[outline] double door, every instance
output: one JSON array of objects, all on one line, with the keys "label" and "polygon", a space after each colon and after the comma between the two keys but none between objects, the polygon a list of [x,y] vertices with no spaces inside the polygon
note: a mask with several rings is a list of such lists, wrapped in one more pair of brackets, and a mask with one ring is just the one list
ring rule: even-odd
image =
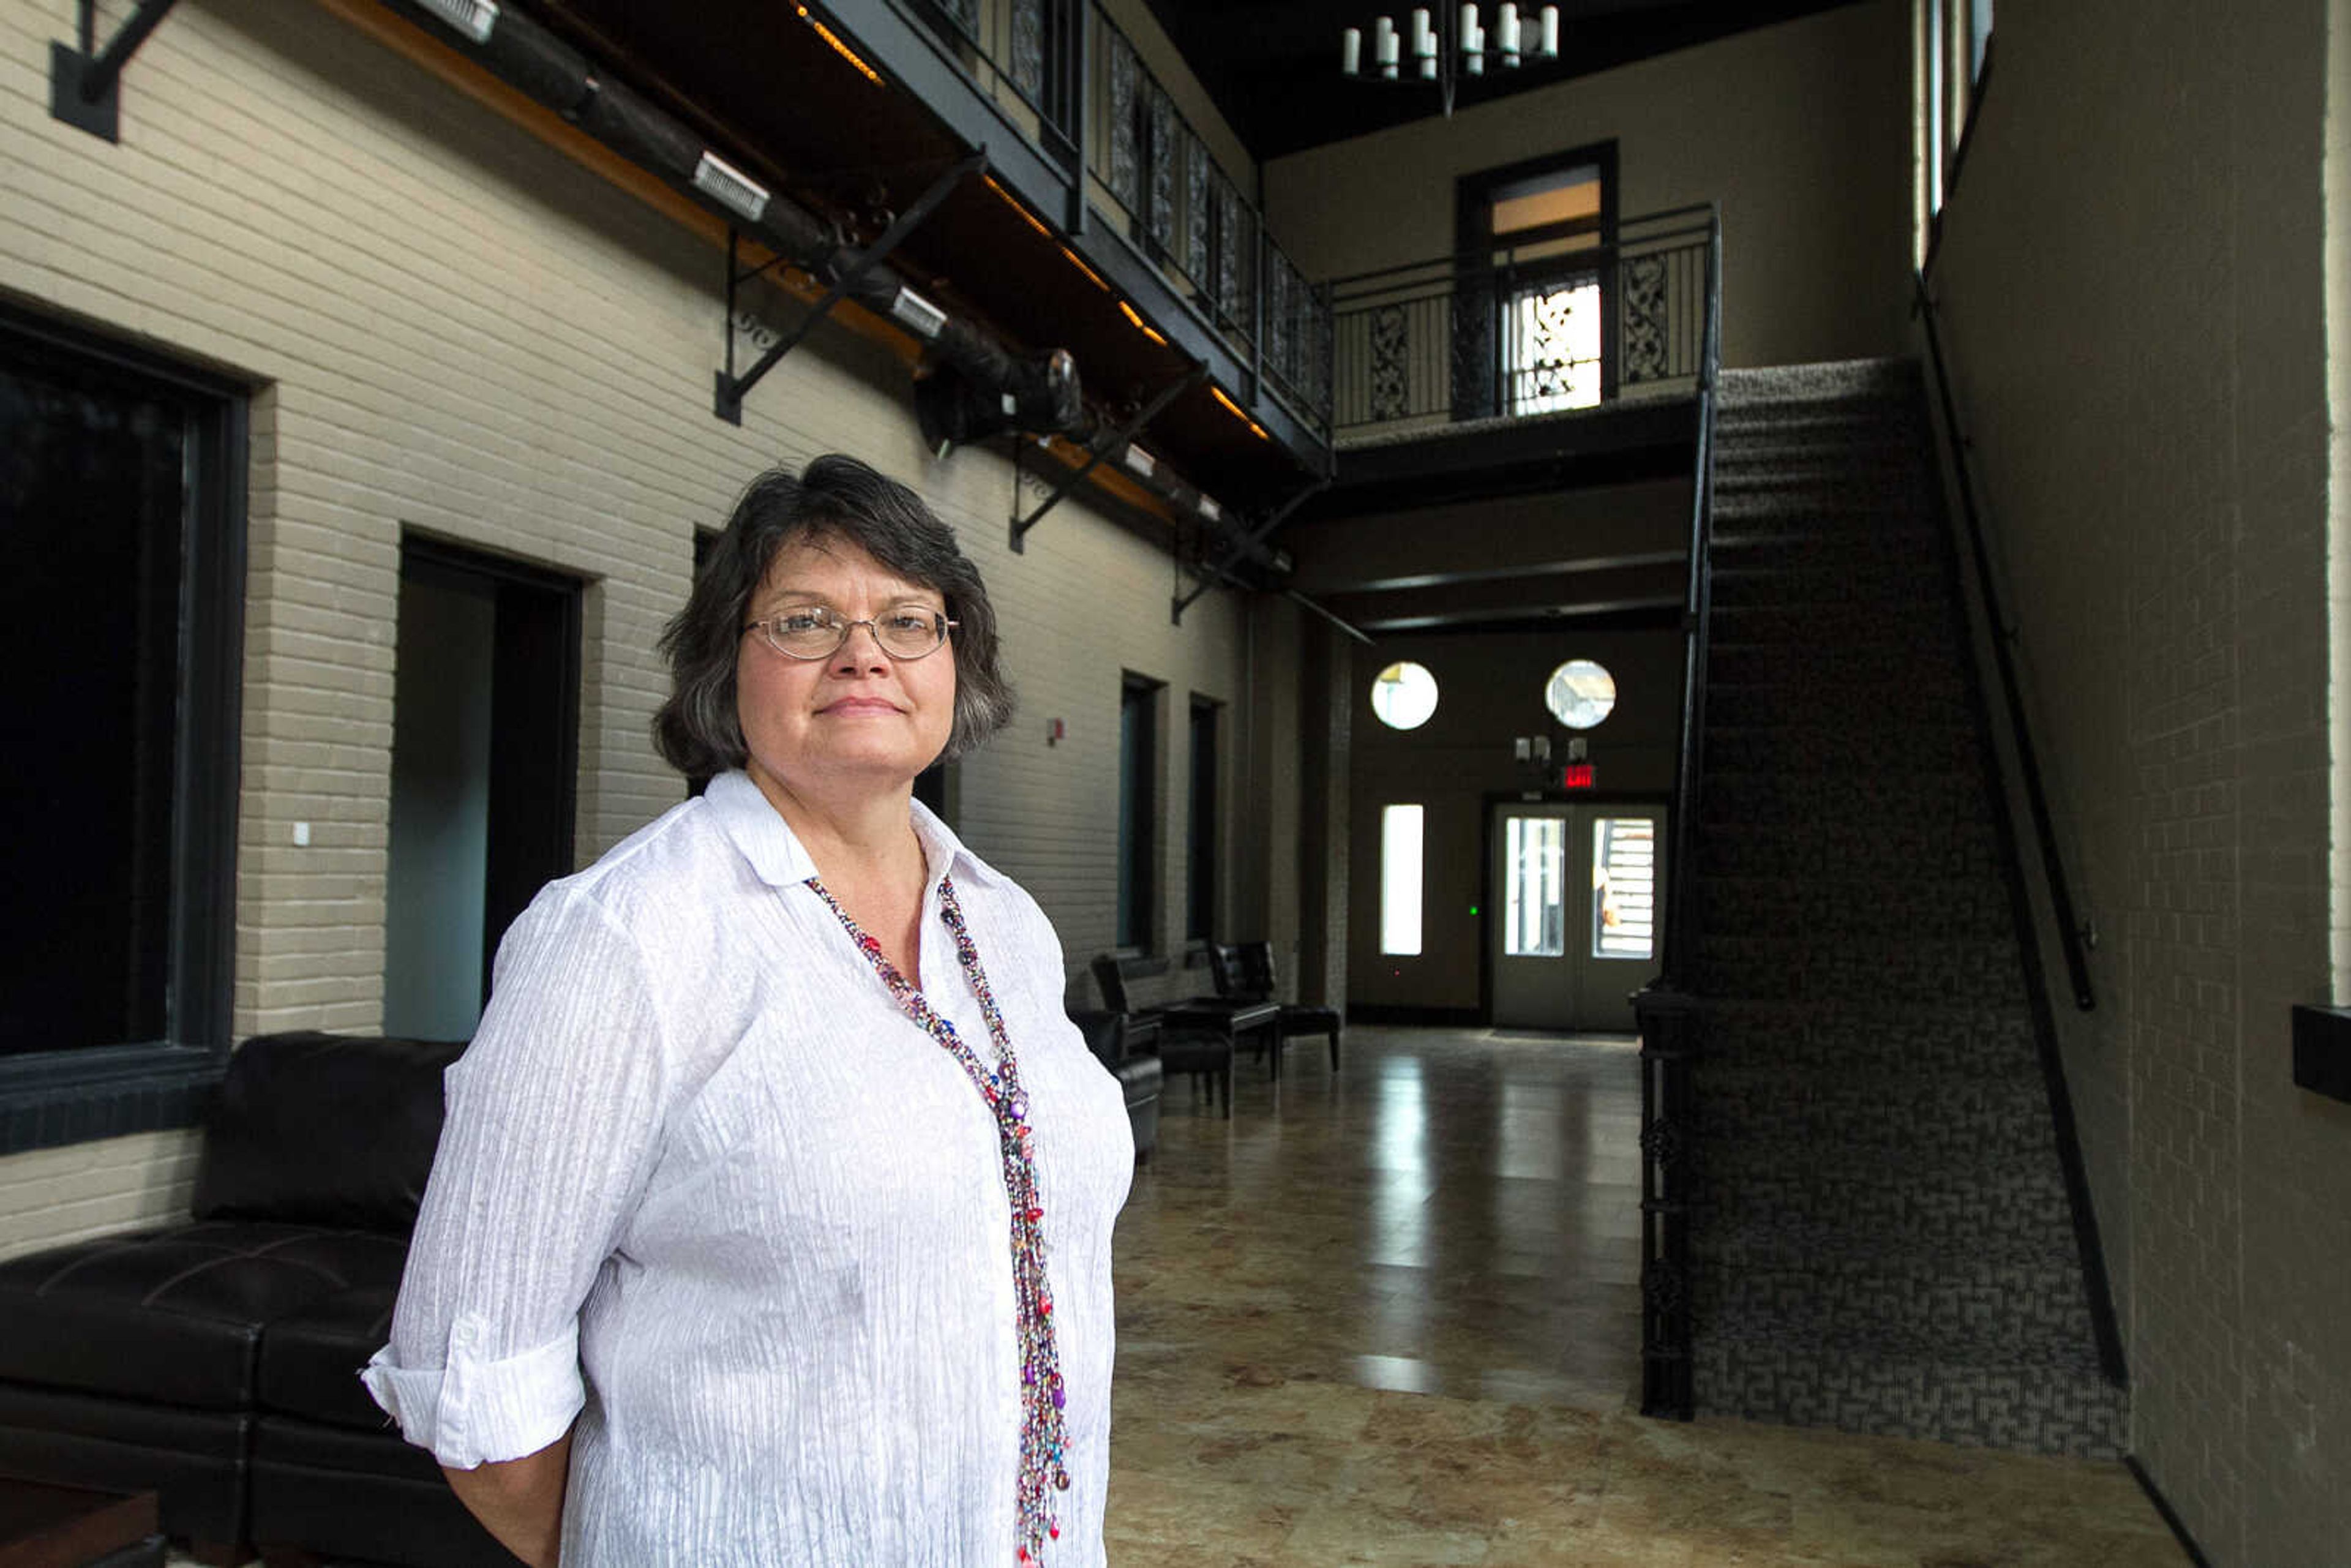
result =
[{"label": "double door", "polygon": [[1663,803],[1522,801],[1491,805],[1487,835],[1490,862],[1488,947],[1491,967],[1491,1019],[1496,1027],[1628,1033],[1635,1029],[1629,996],[1656,976],[1661,966],[1666,814]]}]

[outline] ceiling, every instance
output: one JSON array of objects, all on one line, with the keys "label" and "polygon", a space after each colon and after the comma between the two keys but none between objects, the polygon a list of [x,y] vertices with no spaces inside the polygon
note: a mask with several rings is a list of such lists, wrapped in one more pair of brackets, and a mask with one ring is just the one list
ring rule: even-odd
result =
[{"label": "ceiling", "polygon": [[[1339,55],[1342,29],[1355,26],[1369,38],[1377,16],[1386,14],[1407,30],[1411,5],[1373,0],[1146,0],[1235,131],[1260,162],[1439,113],[1437,88],[1416,82],[1395,85],[1348,79],[1340,73]],[[1462,80],[1456,107],[1475,105],[1845,4],[1852,0],[1562,0],[1561,59]],[[1489,36],[1496,28],[1497,5],[1480,6]],[[1541,0],[1521,6],[1521,16],[1539,12]]]}]

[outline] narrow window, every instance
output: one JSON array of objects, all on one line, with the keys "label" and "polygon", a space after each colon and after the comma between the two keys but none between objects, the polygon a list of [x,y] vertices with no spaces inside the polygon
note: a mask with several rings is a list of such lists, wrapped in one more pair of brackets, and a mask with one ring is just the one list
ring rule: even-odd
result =
[{"label": "narrow window", "polygon": [[1566,821],[1555,816],[1509,818],[1506,824],[1504,911],[1505,955],[1512,956],[1560,956],[1565,953],[1566,902]]},{"label": "narrow window", "polygon": [[1190,708],[1190,806],[1187,834],[1187,878],[1186,937],[1206,941],[1214,936],[1217,902],[1217,704],[1195,695]]},{"label": "narrow window", "polygon": [[1424,808],[1418,804],[1395,804],[1384,807],[1382,821],[1381,878],[1381,951],[1384,955],[1417,956],[1422,950],[1423,842]]},{"label": "narrow window", "polygon": [[1594,822],[1591,956],[1646,960],[1654,956],[1656,880],[1656,822],[1649,817],[1603,817]]},{"label": "narrow window", "polygon": [[1152,939],[1152,910],[1155,894],[1154,855],[1156,801],[1155,779],[1157,765],[1156,727],[1158,683],[1132,674],[1123,676],[1121,695],[1116,945],[1123,948],[1147,948]]}]

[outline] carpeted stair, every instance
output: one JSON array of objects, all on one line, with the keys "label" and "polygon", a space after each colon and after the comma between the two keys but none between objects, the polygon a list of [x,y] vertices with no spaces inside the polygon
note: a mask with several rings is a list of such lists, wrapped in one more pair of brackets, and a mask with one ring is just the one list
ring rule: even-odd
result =
[{"label": "carpeted stair", "polygon": [[1717,430],[1714,601],[1698,870],[1703,1054],[1693,1068],[1697,1128],[1691,1228],[1694,1385],[1700,1412],[2056,1453],[2113,1457],[2125,1439],[2124,1393],[2103,1376],[2023,968],[1917,372],[1907,361],[1867,361],[1724,374]]}]

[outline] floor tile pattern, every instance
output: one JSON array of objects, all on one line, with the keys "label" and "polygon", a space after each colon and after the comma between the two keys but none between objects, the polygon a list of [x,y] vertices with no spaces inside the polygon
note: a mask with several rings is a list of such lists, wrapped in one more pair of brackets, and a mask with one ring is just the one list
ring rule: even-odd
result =
[{"label": "floor tile pattern", "polygon": [[1341,1564],[1717,1568],[2179,1568],[2187,1560],[2120,1465],[1715,1419],[1659,1423],[1637,1416],[1637,1081],[1631,1044],[1506,1032],[1356,1028],[1335,1076],[1317,1051],[1293,1049],[1280,1089],[1246,1068],[1230,1122],[1172,1087],[1155,1157],[1140,1172],[1116,1240],[1120,1340],[1109,1534],[1114,1568],[1328,1568]]}]

